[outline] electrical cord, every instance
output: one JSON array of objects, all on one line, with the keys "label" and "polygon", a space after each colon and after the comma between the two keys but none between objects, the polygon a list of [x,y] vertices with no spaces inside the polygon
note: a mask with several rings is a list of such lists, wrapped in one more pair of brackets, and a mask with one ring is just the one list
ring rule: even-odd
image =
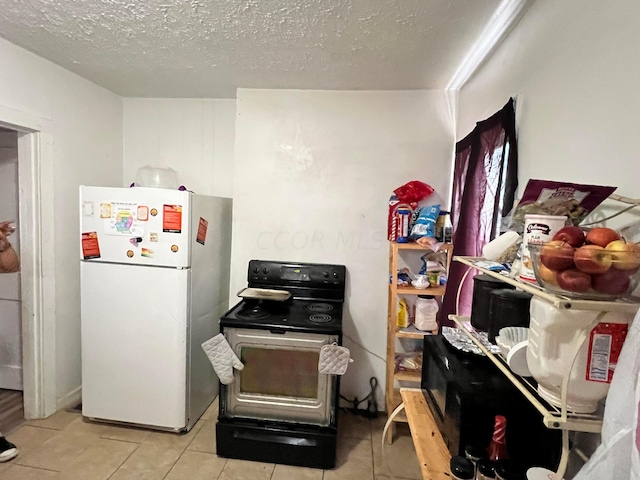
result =
[{"label": "electrical cord", "polygon": [[[376,418],[378,414],[378,406],[375,391],[378,385],[378,380],[374,377],[370,377],[370,383],[371,389],[369,393],[366,397],[359,399],[356,396],[352,401],[340,394],[340,398],[351,404],[351,407],[346,409],[355,414],[360,414],[369,418]],[[379,355],[371,351],[355,340],[351,337],[343,333],[343,336],[350,340],[350,341],[364,350],[368,353],[386,363],[386,359]],[[360,409],[359,407],[364,401],[368,401],[367,409]]]},{"label": "electrical cord", "polygon": [[[371,377],[369,382],[370,382],[371,389],[368,395],[361,400],[356,397],[352,400],[349,399],[340,394],[340,398],[351,404],[351,408],[347,408],[347,410],[354,414],[359,414],[369,418],[377,418],[378,412],[378,407],[375,392],[378,385],[378,381],[375,377]],[[367,409],[360,409],[359,407],[363,402],[368,400]]]},{"label": "electrical cord", "polygon": [[353,339],[353,338],[343,332],[343,336],[348,339],[353,343],[361,348],[370,354],[386,363],[386,359],[379,355],[371,351],[358,342]]}]

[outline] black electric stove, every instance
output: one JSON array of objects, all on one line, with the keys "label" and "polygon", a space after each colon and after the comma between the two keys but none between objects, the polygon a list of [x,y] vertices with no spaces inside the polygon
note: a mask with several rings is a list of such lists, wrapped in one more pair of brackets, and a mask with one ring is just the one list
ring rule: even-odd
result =
[{"label": "black electric stove", "polygon": [[[220,317],[220,327],[235,353],[245,364],[242,372],[236,371],[234,383],[220,386],[220,411],[216,427],[217,455],[224,457],[320,468],[334,468],[337,444],[339,376],[319,374],[317,370],[318,356],[322,345],[342,342],[342,315],[345,296],[346,270],[344,266],[338,265],[251,260],[248,265],[247,278],[249,288],[286,291],[292,295],[285,301],[245,298]],[[260,352],[261,363],[251,363],[250,355],[244,351]],[[292,366],[283,375],[282,362]],[[262,379],[262,390],[257,390],[256,379]],[[315,416],[308,413],[312,411],[324,412]],[[318,378],[310,383],[309,378]]]}]

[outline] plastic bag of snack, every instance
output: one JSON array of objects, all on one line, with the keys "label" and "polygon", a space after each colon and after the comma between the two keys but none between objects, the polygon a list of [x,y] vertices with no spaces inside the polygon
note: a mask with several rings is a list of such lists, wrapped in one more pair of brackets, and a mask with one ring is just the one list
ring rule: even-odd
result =
[{"label": "plastic bag of snack", "polygon": [[423,237],[435,237],[435,225],[440,209],[440,204],[431,205],[420,208],[418,216],[413,226],[412,226],[409,238],[413,240]]},{"label": "plastic bag of snack", "polygon": [[423,360],[423,353],[419,351],[414,352],[396,353],[395,358],[396,371],[418,370],[422,368]]},{"label": "plastic bag of snack", "polygon": [[516,207],[510,213],[511,219],[509,228],[523,234],[524,226],[524,217],[528,214],[536,214],[566,216],[573,225],[579,225],[583,219],[610,195],[615,191],[617,187],[591,185],[533,179],[527,183],[524,192]]},{"label": "plastic bag of snack", "polygon": [[[411,275],[409,269],[405,267],[405,268],[398,269],[397,278],[397,286],[405,287],[411,285]],[[389,279],[390,277],[390,284],[392,281],[392,277],[390,274]]]},{"label": "plastic bag of snack", "polygon": [[429,185],[421,181],[413,180],[394,190],[394,194],[396,195],[400,202],[406,203],[419,202],[434,193],[434,189]]}]

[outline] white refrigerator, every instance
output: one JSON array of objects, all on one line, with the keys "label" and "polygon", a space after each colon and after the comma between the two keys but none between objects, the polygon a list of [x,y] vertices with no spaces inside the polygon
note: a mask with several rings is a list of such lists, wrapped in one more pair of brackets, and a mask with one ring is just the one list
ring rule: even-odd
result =
[{"label": "white refrigerator", "polygon": [[187,191],[145,187],[119,188],[80,186],[82,393],[82,414],[90,419],[139,425],[163,430],[189,431],[218,394],[218,379],[200,344],[219,333],[219,318],[228,307],[231,230],[231,199],[192,194]]}]

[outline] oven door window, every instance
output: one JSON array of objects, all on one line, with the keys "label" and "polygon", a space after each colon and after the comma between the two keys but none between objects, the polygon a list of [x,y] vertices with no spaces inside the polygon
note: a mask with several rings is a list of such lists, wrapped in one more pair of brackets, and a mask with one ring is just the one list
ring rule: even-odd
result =
[{"label": "oven door window", "polygon": [[240,373],[240,393],[245,394],[255,394],[312,399],[318,399],[318,370],[319,352],[311,351],[272,349],[244,346],[241,351],[241,360],[245,367]]},{"label": "oven door window", "polygon": [[227,386],[224,401],[226,417],[304,423],[323,426],[329,425],[334,416],[336,405],[337,380],[335,375],[322,374],[318,372],[318,363],[320,351],[323,345],[330,344],[338,341],[338,337],[334,335],[299,332],[273,333],[267,330],[226,327],[223,332],[229,344],[245,367],[240,371],[236,370],[234,374],[235,381]]}]

